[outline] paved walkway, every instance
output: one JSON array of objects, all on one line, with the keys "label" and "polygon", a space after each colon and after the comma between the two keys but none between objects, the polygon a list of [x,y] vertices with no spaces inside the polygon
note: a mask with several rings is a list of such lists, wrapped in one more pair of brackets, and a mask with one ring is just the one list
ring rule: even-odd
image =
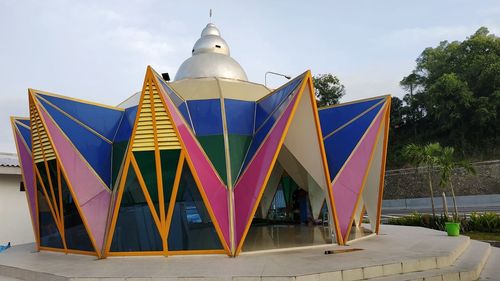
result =
[{"label": "paved walkway", "polygon": [[[392,263],[396,264],[406,260],[419,259],[449,255],[468,242],[468,237],[447,237],[445,233],[424,228],[383,225],[381,231],[381,235],[355,242],[348,246],[341,247],[334,245],[319,246],[314,248],[267,253],[251,253],[243,254],[236,258],[231,258],[224,255],[197,256],[149,257],[115,257],[99,260],[94,257],[79,255],[70,255],[48,252],[33,252],[34,244],[28,244],[13,247],[4,253],[0,254],[0,271],[13,267],[65,277],[93,277],[97,278],[116,277],[122,278],[129,277],[209,277],[219,279],[229,279],[235,276],[247,277],[268,276],[299,276],[353,269]],[[328,255],[323,254],[325,250],[336,249],[351,249],[353,248],[363,249],[360,251]]]},{"label": "paved walkway", "polygon": [[500,280],[500,248],[496,248],[492,247],[491,250],[492,250],[489,259],[484,268],[483,271],[479,280],[481,281],[490,280],[488,281],[496,280],[496,281]]}]

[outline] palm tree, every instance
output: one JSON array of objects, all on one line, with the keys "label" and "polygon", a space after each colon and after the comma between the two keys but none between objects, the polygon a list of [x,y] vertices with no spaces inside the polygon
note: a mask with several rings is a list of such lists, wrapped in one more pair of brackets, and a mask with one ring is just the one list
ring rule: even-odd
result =
[{"label": "palm tree", "polygon": [[463,168],[469,174],[475,174],[475,170],[472,166],[469,161],[459,161],[455,160],[454,155],[454,147],[445,147],[440,149],[436,159],[437,161],[437,168],[439,169],[441,177],[440,180],[440,186],[444,189],[449,185],[452,196],[454,208],[454,218],[457,219],[458,217],[458,212],[454,190],[454,188],[451,180],[452,174],[454,169],[459,168]]},{"label": "palm tree", "polygon": [[436,153],[440,148],[439,143],[433,143],[425,146],[421,146],[416,144],[409,144],[404,148],[403,153],[404,157],[414,166],[418,173],[418,167],[425,164],[428,179],[433,217],[435,217],[435,211],[434,196],[432,180],[432,176],[431,172],[436,163]]}]

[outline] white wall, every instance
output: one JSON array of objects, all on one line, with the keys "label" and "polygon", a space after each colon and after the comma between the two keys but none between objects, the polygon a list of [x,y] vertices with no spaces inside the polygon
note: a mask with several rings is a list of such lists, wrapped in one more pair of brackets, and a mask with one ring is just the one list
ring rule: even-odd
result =
[{"label": "white wall", "polygon": [[0,244],[5,244],[10,241],[14,245],[34,242],[34,235],[25,192],[20,192],[20,186],[21,176],[13,174],[0,174]]}]

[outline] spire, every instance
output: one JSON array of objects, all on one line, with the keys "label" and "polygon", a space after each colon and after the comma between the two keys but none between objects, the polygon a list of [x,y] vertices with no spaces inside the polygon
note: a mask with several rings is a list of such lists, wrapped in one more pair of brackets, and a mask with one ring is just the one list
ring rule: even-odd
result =
[{"label": "spire", "polygon": [[[220,32],[216,25],[210,22],[206,26],[202,31],[200,37],[193,46],[192,53],[192,57],[188,58],[180,67],[175,77],[175,80],[179,80],[188,78],[205,77],[222,77],[243,80],[247,80],[246,73],[238,63],[230,57],[230,50],[228,45],[222,37]],[[211,8],[209,14],[211,22],[212,13]]]}]

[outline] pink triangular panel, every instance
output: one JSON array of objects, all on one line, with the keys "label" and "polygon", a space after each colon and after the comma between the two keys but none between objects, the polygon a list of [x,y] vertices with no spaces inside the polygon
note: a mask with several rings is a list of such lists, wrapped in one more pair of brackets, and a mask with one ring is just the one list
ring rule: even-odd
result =
[{"label": "pink triangular panel", "polygon": [[59,159],[67,176],[84,216],[96,244],[96,250],[100,252],[103,246],[106,222],[110,201],[111,194],[105,185],[100,181],[98,176],[91,169],[82,159],[68,139],[64,135],[47,113],[43,108],[40,111],[47,128],[46,128],[54,144],[54,148],[58,153]]},{"label": "pink triangular panel", "polygon": [[169,111],[171,115],[171,119],[177,128],[181,139],[186,149],[188,156],[192,160],[193,167],[198,176],[205,194],[219,226],[225,239],[226,245],[229,245],[229,232],[228,201],[228,194],[225,186],[218,177],[214,169],[210,166],[210,162],[205,156],[201,148],[195,139],[190,129],[185,123],[180,114],[168,95],[164,93],[162,87],[158,87],[160,88]]},{"label": "pink triangular panel", "polygon": [[16,142],[18,147],[20,162],[21,162],[22,174],[23,172],[25,182],[24,183],[26,192],[28,199],[28,204],[30,211],[31,217],[34,225],[36,229],[38,229],[37,220],[35,194],[34,180],[33,161],[32,157],[25,144],[23,138],[19,136],[17,132],[15,134],[16,138]]},{"label": "pink triangular panel", "polygon": [[253,208],[263,187],[264,181],[269,170],[272,169],[271,165],[275,154],[278,148],[279,143],[291,114],[292,109],[297,101],[297,94],[292,100],[260,148],[257,152],[254,158],[240,178],[234,189],[235,213],[235,237],[237,246],[240,243],[248,221],[252,219],[252,214]]},{"label": "pink triangular panel", "polygon": [[363,139],[359,145],[354,151],[350,158],[345,165],[343,169],[337,177],[333,184],[332,189],[336,207],[337,217],[342,237],[345,238],[351,222],[351,217],[354,211],[355,205],[362,186],[363,179],[367,169],[372,151],[381,122],[384,114],[379,114]]}]

